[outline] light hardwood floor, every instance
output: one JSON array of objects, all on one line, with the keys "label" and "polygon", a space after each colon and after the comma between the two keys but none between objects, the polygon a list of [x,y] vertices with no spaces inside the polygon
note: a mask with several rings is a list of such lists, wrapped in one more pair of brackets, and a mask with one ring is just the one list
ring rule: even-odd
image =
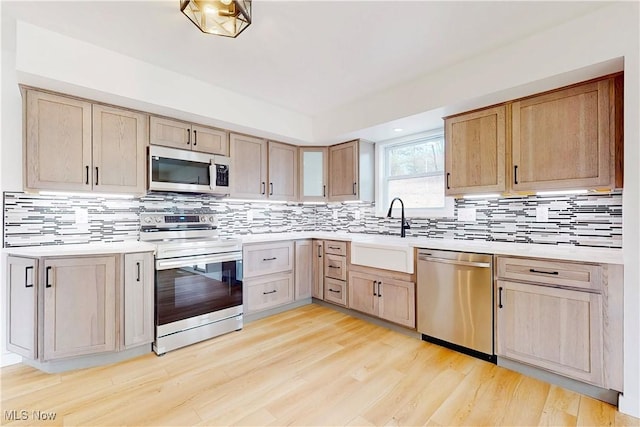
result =
[{"label": "light hardwood floor", "polygon": [[[318,305],[310,305],[247,324],[244,330],[168,353],[161,358],[151,354],[118,364],[55,375],[44,374],[23,364],[2,368],[2,423],[36,425],[408,425],[444,426],[449,425],[556,425],[569,426],[640,425],[640,420],[620,414],[613,406],[458,353],[389,330]],[[28,411],[29,420],[9,423],[5,416],[10,410]],[[33,411],[57,414],[54,421],[39,421],[33,418]]]}]

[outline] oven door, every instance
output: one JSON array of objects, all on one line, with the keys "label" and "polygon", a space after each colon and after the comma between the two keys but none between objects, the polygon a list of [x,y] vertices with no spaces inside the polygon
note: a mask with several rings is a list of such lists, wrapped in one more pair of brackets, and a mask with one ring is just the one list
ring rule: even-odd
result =
[{"label": "oven door", "polygon": [[242,255],[241,251],[220,254],[158,260],[156,262],[155,298],[156,302],[156,327],[212,313],[234,307],[241,307],[243,301],[242,290],[243,286]]},{"label": "oven door", "polygon": [[213,161],[214,156],[206,154],[164,147],[149,146],[149,190],[158,191],[192,192],[203,193],[216,193],[215,179],[216,173]]}]

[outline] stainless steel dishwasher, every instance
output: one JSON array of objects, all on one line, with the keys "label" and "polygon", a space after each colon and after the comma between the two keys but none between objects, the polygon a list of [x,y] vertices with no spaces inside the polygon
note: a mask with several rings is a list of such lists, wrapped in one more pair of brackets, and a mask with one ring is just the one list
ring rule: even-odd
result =
[{"label": "stainless steel dishwasher", "polygon": [[495,363],[493,332],[494,328],[493,311],[492,255],[436,250],[418,249],[417,290],[417,328],[424,340],[433,342]]}]

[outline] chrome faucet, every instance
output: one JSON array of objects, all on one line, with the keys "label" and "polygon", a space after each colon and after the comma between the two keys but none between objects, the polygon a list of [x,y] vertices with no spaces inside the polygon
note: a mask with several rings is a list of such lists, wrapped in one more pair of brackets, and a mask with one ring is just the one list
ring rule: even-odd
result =
[{"label": "chrome faucet", "polygon": [[391,202],[387,215],[387,219],[392,217],[392,213],[393,205],[396,200],[400,202],[401,206],[401,231],[400,235],[403,239],[406,235],[405,230],[410,229],[410,226],[408,222],[405,218],[404,205],[403,201],[398,197],[395,197]]}]

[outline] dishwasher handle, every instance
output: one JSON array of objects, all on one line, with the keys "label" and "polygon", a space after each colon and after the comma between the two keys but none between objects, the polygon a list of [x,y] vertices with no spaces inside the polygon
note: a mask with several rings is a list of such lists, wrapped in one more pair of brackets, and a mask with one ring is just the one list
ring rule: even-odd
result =
[{"label": "dishwasher handle", "polygon": [[440,258],[431,257],[427,256],[419,255],[418,258],[419,261],[428,261],[441,263],[445,264],[449,264],[481,268],[490,268],[492,263],[480,262],[476,262],[455,260]]}]

